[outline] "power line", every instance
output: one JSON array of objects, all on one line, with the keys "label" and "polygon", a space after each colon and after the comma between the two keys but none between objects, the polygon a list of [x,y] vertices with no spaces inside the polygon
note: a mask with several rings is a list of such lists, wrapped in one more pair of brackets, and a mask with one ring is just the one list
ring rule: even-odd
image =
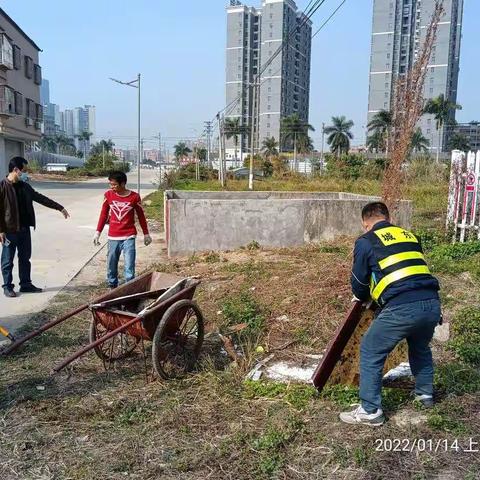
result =
[{"label": "power line", "polygon": [[343,0],[339,5],[327,19],[312,36],[312,40],[330,21],[336,14],[346,2],[348,0]]}]

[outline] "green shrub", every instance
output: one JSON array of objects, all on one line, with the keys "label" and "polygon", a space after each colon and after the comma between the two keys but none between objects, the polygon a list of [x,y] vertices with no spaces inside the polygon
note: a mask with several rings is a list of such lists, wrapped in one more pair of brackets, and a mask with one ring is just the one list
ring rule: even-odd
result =
[{"label": "green shrub", "polygon": [[476,393],[480,391],[480,372],[470,366],[457,362],[455,362],[438,366],[435,371],[435,389],[442,392],[449,394],[459,395]]},{"label": "green shrub", "polygon": [[452,324],[452,338],[447,346],[463,361],[476,366],[480,366],[480,308],[476,307],[466,307],[457,314]]},{"label": "green shrub", "polygon": [[440,245],[433,249],[430,256],[434,259],[439,258],[443,258],[451,260],[461,260],[466,259],[476,254],[480,253],[480,241],[473,241],[475,242],[458,243],[452,244],[448,244]]}]

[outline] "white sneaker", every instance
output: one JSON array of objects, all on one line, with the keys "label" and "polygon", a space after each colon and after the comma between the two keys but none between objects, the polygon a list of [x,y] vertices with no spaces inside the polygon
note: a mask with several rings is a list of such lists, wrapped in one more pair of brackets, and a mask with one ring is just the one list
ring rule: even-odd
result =
[{"label": "white sneaker", "polygon": [[341,421],[348,424],[364,424],[372,426],[381,426],[385,422],[385,418],[381,409],[377,409],[376,413],[369,414],[363,409],[361,405],[358,405],[353,411],[349,412],[342,412],[339,416]]},{"label": "white sneaker", "polygon": [[421,395],[416,395],[414,392],[415,397],[415,401],[419,402],[426,408],[432,408],[434,405],[434,400],[432,395],[423,394]]}]

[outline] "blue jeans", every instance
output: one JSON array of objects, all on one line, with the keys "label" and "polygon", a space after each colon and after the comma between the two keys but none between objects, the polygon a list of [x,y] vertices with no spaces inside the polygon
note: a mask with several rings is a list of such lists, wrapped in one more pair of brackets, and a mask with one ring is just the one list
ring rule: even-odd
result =
[{"label": "blue jeans", "polygon": [[391,306],[386,306],[374,320],[362,340],[360,351],[360,397],[363,409],[372,414],[378,409],[382,409],[381,394],[384,364],[388,355],[401,340],[407,339],[410,366],[416,381],[415,392],[419,395],[426,394],[433,395],[433,363],[430,345],[435,328],[439,324],[441,316],[441,308],[439,299],[432,299]]},{"label": "blue jeans", "polygon": [[135,277],[135,265],[136,255],[135,238],[124,240],[108,240],[107,269],[107,281],[110,287],[114,288],[118,286],[118,265],[122,250],[124,254],[124,273],[125,281],[127,282],[131,280]]},{"label": "blue jeans", "polygon": [[20,287],[25,287],[31,285],[31,262],[30,262],[32,250],[30,227],[22,227],[20,231],[15,233],[7,233],[6,236],[11,245],[8,246],[2,245],[1,262],[1,267],[3,279],[3,289],[14,290],[13,277],[14,258],[17,250],[18,252],[18,267],[20,282]]}]

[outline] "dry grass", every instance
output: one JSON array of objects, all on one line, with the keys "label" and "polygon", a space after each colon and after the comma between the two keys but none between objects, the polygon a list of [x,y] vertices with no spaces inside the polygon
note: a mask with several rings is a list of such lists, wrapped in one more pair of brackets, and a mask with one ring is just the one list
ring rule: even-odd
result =
[{"label": "dry grass", "polygon": [[[182,381],[146,383],[141,355],[136,355],[105,373],[100,361],[92,354],[81,359],[69,372],[50,379],[47,375],[55,363],[87,341],[86,315],[32,342],[15,356],[1,360],[0,381],[0,478],[5,479],[181,479],[250,479],[254,478],[331,479],[432,478],[434,474],[454,469],[459,478],[466,478],[469,470],[479,469],[478,455],[455,452],[431,454],[375,452],[376,438],[458,438],[464,443],[479,431],[478,407],[480,396],[474,393],[445,399],[432,424],[398,427],[393,419],[382,429],[373,431],[340,425],[337,420],[338,411],[356,394],[353,390],[333,392],[328,399],[317,399],[311,387],[292,388],[287,396],[275,386],[260,385],[253,396],[244,383],[244,371],[219,360],[218,346],[211,335],[199,371]],[[279,250],[244,250],[222,254],[206,254],[157,266],[165,271],[186,275],[201,275],[203,282],[197,296],[211,332],[223,324],[220,312],[225,301],[247,291],[260,306],[267,326],[260,341],[269,350],[293,341],[284,354],[296,357],[308,351],[317,353],[324,347],[348,306],[350,297],[348,283],[351,241],[345,240],[338,243]],[[99,294],[98,289],[66,292],[45,314],[49,317]],[[393,417],[403,403],[402,412],[410,417],[417,415],[415,408],[394,392],[388,413]],[[470,289],[479,289],[476,283]]]}]

